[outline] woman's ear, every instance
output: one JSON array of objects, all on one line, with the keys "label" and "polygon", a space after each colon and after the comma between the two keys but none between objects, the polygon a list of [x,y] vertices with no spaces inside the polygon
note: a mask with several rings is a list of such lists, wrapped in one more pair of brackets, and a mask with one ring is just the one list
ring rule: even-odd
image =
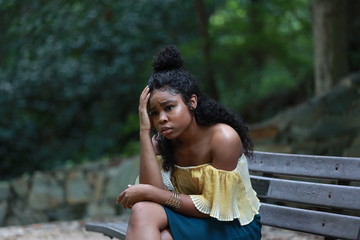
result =
[{"label": "woman's ear", "polygon": [[193,94],[192,95],[189,101],[190,108],[193,110],[196,109],[197,105],[197,95]]}]

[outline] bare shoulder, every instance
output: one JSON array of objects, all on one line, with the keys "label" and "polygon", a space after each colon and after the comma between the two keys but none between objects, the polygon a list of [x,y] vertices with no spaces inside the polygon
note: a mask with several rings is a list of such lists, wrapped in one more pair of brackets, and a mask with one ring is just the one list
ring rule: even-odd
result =
[{"label": "bare shoulder", "polygon": [[243,151],[242,145],[240,137],[236,131],[229,125],[220,123],[213,126],[212,129],[211,147],[212,165],[218,169],[229,170],[233,170],[236,166],[239,158]]},{"label": "bare shoulder", "polygon": [[212,129],[212,139],[216,141],[219,140],[224,141],[222,140],[229,141],[240,141],[240,138],[237,132],[230,126],[226,124],[220,123],[215,125],[214,125]]}]

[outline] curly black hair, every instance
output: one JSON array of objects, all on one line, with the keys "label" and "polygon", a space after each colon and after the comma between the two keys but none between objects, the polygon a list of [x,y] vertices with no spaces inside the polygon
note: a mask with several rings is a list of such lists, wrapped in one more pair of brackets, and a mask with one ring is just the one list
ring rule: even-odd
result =
[{"label": "curly black hair", "polygon": [[[229,125],[237,132],[241,139],[245,155],[248,157],[252,157],[253,153],[253,144],[249,135],[248,128],[240,117],[224,107],[216,101],[211,99],[202,93],[193,75],[183,67],[183,61],[179,51],[175,46],[169,46],[160,50],[154,57],[152,65],[154,71],[149,80],[148,84],[151,93],[155,90],[170,91],[180,95],[182,99],[194,116],[198,124],[202,126],[210,126],[219,123],[223,123]],[[173,140],[170,140],[158,133],[154,136],[158,143],[159,150],[164,159],[162,168],[167,171],[173,167],[175,163]],[[194,93],[197,97],[197,106],[194,110],[190,105],[189,101]]]}]

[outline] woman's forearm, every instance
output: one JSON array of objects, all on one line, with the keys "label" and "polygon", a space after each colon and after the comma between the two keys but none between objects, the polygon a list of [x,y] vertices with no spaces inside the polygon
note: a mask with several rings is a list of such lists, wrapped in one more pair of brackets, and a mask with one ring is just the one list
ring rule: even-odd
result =
[{"label": "woman's forearm", "polygon": [[142,130],[144,131],[140,131],[140,162],[139,179],[140,183],[145,184],[149,184],[161,189],[165,189],[162,179],[159,165],[157,161],[154,148],[151,139],[150,135],[150,131],[146,131]]},{"label": "woman's forearm", "polygon": [[[194,205],[189,195],[181,194],[180,195],[182,204],[181,205],[176,211],[180,213],[188,216],[195,217],[203,218],[210,217],[208,216],[210,215],[199,212]],[[172,192],[150,186],[147,195],[147,199],[150,201],[155,202],[159,204],[164,205],[166,201],[168,201],[172,194]]]}]

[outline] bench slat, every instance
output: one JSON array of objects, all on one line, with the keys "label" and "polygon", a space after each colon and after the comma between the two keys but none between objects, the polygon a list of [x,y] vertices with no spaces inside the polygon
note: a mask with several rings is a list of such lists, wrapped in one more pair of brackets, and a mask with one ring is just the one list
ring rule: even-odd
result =
[{"label": "bench slat", "polygon": [[298,231],[306,232],[308,233],[334,237],[344,239],[358,239],[360,228],[360,217],[356,217],[331,213],[321,212],[304,209],[300,209],[275,205],[262,203],[260,210],[261,218],[261,222],[265,225]]},{"label": "bench slat", "polygon": [[252,171],[257,171],[266,173],[270,173],[308,177],[342,180],[347,180],[360,181],[360,158],[340,157],[319,156],[311,155],[288,154],[278,153],[271,153],[255,151],[254,154],[254,158],[248,158],[249,169]]},{"label": "bench slat", "polygon": [[356,199],[360,199],[360,187],[350,186],[345,186],[326,184],[297,181],[256,176],[251,176],[252,185],[260,198],[289,201],[293,202],[309,204],[320,206],[353,210],[360,210],[360,200],[356,201]]},{"label": "bench slat", "polygon": [[86,231],[89,231],[101,233],[112,238],[114,237],[119,239],[124,240],[125,238],[126,233],[128,224],[123,222],[118,222],[120,223],[86,223],[85,228]]}]

